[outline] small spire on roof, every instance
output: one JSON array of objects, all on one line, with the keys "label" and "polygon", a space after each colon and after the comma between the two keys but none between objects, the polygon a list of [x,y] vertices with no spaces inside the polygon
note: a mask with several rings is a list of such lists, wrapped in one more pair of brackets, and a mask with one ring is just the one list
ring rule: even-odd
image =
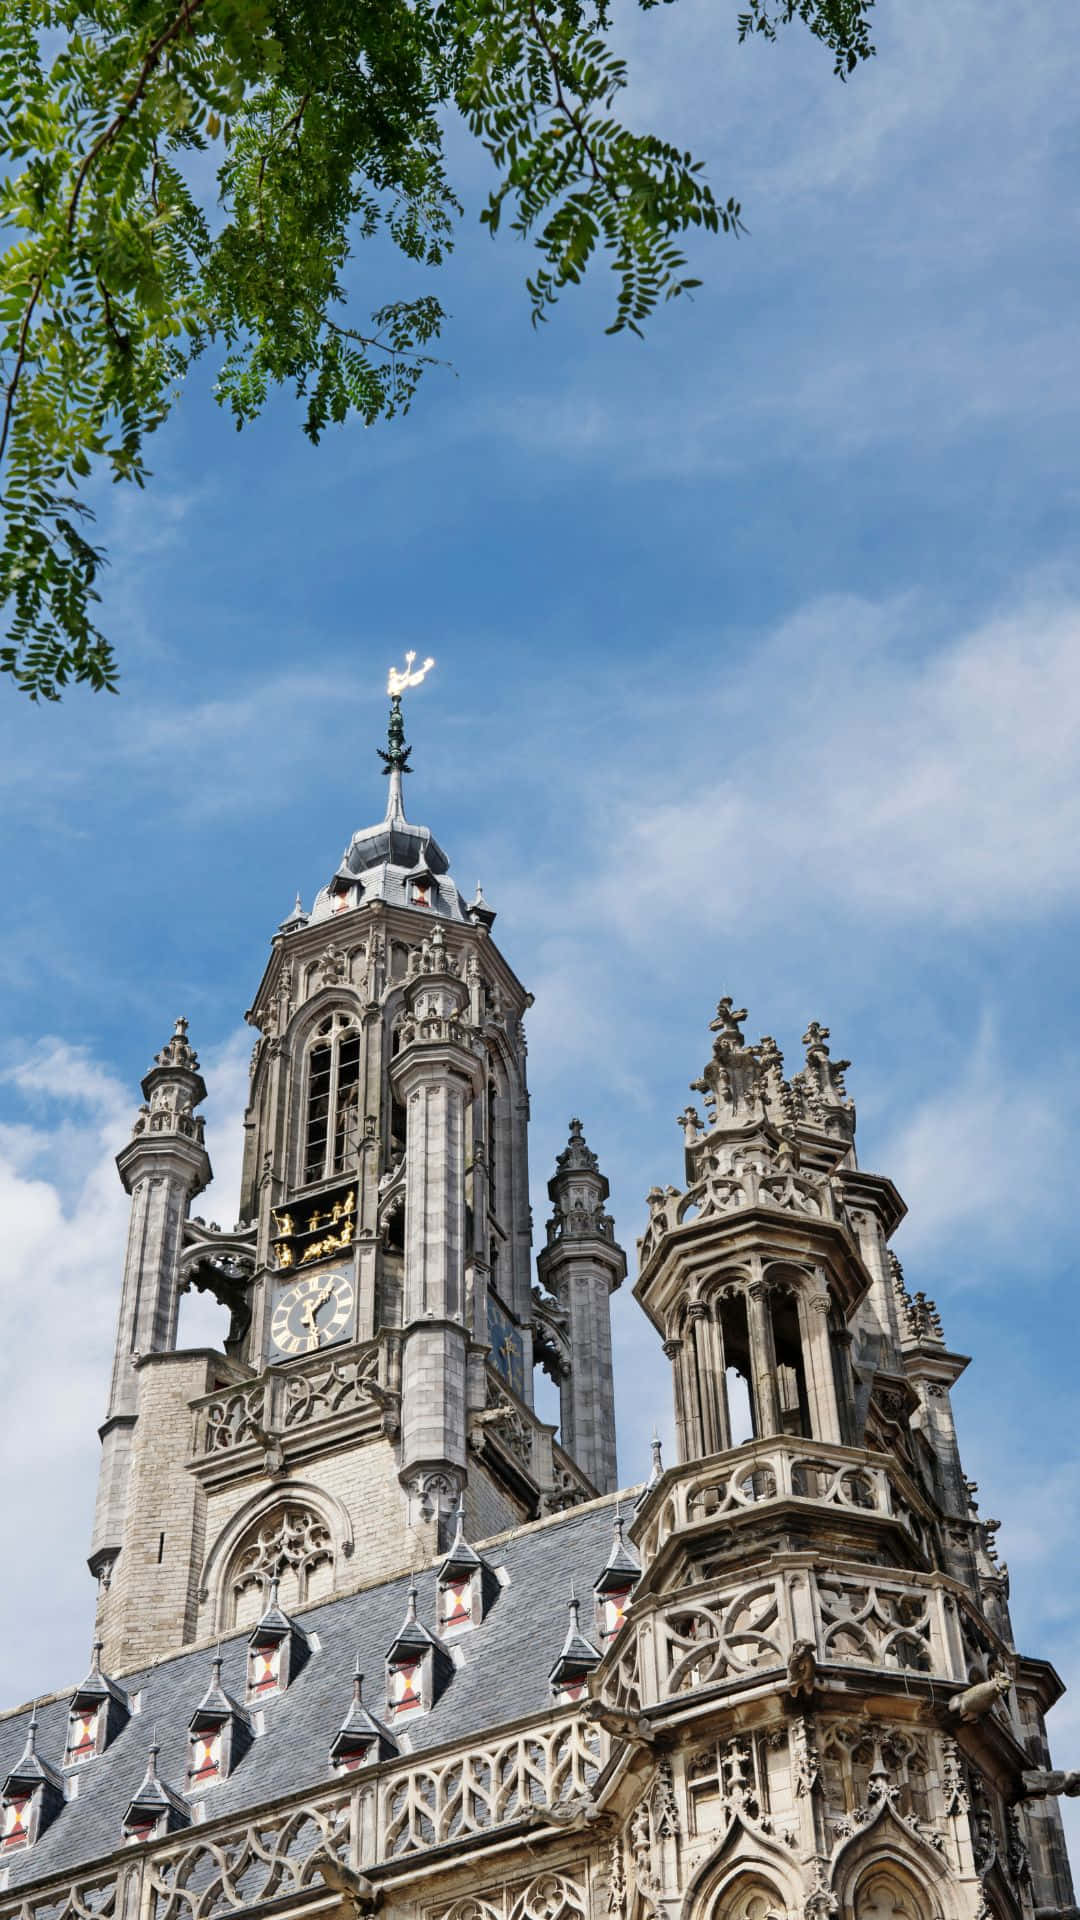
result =
[{"label": "small spire on roof", "polygon": [[486,901],[481,884],[478,879],[475,895],[468,905],[468,911],[472,919],[476,922],[490,928],[496,917],[496,913]]},{"label": "small spire on roof", "polygon": [[279,931],[289,931],[306,924],[308,916],[303,906],[301,893],[298,889],[292,910],[280,924]]}]

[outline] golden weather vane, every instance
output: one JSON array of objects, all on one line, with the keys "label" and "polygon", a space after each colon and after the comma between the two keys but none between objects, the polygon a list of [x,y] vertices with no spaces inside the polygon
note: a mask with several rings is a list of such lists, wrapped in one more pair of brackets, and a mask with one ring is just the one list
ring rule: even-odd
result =
[{"label": "golden weather vane", "polygon": [[406,653],[404,671],[391,667],[388,677],[387,692],[391,697],[398,697],[407,689],[421,684],[427,674],[435,665],[434,658],[428,657],[420,668],[414,670],[413,663],[417,657],[414,649]]}]

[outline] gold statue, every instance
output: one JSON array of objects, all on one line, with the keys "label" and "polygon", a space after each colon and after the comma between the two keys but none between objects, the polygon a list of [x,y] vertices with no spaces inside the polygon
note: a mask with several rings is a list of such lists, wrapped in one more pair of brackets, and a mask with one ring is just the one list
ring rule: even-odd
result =
[{"label": "gold statue", "polygon": [[393,668],[389,670],[387,693],[392,696],[398,696],[408,688],[421,684],[427,674],[435,665],[434,658],[428,657],[419,670],[412,670],[416,655],[415,650],[409,650],[405,657],[405,668],[403,672]]},{"label": "gold statue", "polygon": [[356,1196],[354,1190],[350,1189],[344,1202],[343,1210],[346,1215],[352,1214],[355,1210],[356,1204]]},{"label": "gold statue", "polygon": [[291,1214],[287,1211],[280,1211],[274,1210],[274,1220],[279,1232],[291,1236],[295,1231],[294,1223]]},{"label": "gold statue", "polygon": [[294,1249],[288,1245],[283,1245],[276,1248],[276,1265],[278,1270],[292,1267],[295,1260]]}]

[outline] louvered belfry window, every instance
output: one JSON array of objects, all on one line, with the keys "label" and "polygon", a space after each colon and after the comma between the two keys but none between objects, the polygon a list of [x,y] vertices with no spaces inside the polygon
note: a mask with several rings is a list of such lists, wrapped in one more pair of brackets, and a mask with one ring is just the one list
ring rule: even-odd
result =
[{"label": "louvered belfry window", "polygon": [[360,1067],[360,1035],[351,1017],[338,1011],[319,1024],[308,1054],[305,1139],[303,1173],[305,1182],[310,1183],[347,1171],[357,1144]]}]

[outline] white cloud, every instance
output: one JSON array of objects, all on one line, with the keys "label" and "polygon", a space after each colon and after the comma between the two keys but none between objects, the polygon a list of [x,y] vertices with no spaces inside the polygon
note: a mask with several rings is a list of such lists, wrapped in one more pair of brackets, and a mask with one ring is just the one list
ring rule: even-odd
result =
[{"label": "white cloud", "polygon": [[[29,1116],[0,1129],[0,1218],[4,1226],[0,1271],[5,1336],[0,1348],[0,1450],[10,1466],[5,1489],[5,1524],[19,1543],[27,1573],[0,1604],[6,1617],[0,1641],[0,1698],[5,1704],[74,1679],[87,1659],[93,1614],[93,1587],[86,1569],[97,1468],[96,1428],[102,1419],[111,1363],[128,1206],[113,1162],[128,1136],[139,1093],[123,1085],[84,1049],[49,1037],[11,1063],[0,1076],[15,1092]],[[229,1225],[235,1217],[239,1146],[250,1035],[239,1034],[204,1063],[209,1090],[207,1116],[218,1162],[217,1177],[203,1204],[218,1204]],[[184,1315],[185,1337],[193,1344],[218,1334],[222,1313],[198,1298]]]},{"label": "white cloud", "polygon": [[886,1167],[911,1209],[897,1242],[900,1253],[941,1257],[946,1248],[963,1238],[972,1257],[950,1261],[951,1284],[962,1285],[982,1276],[982,1253],[991,1244],[998,1258],[1019,1250],[1030,1273],[1039,1252],[1032,1245],[1032,1219],[1040,1219],[1044,1241],[1051,1237],[1072,1204],[1069,1164],[1076,1120],[1071,1061],[1058,1062],[1058,1071],[1031,1084],[1007,1054],[990,1020],[985,1020],[970,1058],[908,1111],[875,1152],[875,1161]]},{"label": "white cloud", "polygon": [[[930,649],[924,635],[941,627],[942,613],[911,596],[880,604],[848,597],[822,599],[796,614],[754,651],[740,646],[740,662],[697,671],[690,712],[681,662],[653,662],[650,688],[633,687],[610,729],[618,743],[594,756],[587,783],[579,795],[572,886],[574,917],[641,943],[663,923],[667,939],[793,923],[792,915],[920,919],[961,927],[1053,913],[1080,898],[1080,604],[1033,593],[1026,603]],[[716,636],[704,636],[685,651],[715,658]],[[681,741],[676,761],[669,750],[674,732]]]}]

